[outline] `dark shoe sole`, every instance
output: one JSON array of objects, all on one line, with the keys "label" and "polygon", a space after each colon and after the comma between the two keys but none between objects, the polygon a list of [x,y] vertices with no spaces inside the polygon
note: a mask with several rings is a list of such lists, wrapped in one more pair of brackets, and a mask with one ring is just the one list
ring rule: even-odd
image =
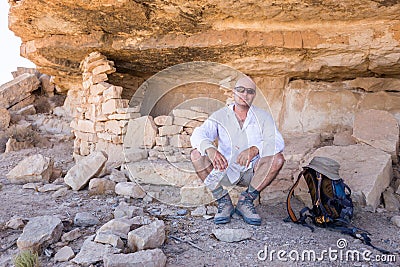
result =
[{"label": "dark shoe sole", "polygon": [[234,208],[231,212],[230,216],[228,217],[221,217],[217,219],[214,219],[214,223],[217,224],[225,224],[230,222],[231,220],[231,216],[235,213],[235,209]]},{"label": "dark shoe sole", "polygon": [[260,226],[261,224],[261,220],[250,219],[250,218],[244,216],[239,210],[235,209],[237,214],[241,216],[242,216],[243,220],[247,223],[251,225],[253,225]]}]

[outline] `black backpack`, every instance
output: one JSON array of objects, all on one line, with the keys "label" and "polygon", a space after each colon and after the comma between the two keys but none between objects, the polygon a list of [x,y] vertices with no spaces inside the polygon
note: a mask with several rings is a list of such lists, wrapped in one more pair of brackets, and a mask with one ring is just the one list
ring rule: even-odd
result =
[{"label": "black backpack", "polygon": [[[307,227],[314,231],[314,227],[310,226],[306,221],[307,218],[311,218],[314,225],[320,227],[328,228],[332,230],[336,230],[362,240],[366,244],[374,248],[383,253],[388,254],[390,252],[372,245],[371,240],[367,231],[359,228],[352,225],[351,221],[353,216],[353,203],[351,197],[351,189],[347,186],[339,175],[340,164],[332,159],[325,157],[314,157],[311,161],[309,165],[305,166],[294,184],[291,188],[288,194],[286,203],[289,216],[285,221],[291,221]],[[312,202],[312,208],[306,207],[301,210],[298,219],[293,211],[290,201],[299,182],[303,176],[308,186]]]}]

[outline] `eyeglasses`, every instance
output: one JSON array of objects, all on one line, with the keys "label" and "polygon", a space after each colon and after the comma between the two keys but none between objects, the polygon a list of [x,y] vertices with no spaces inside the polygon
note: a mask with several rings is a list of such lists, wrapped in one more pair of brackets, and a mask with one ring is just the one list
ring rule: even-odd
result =
[{"label": "eyeglasses", "polygon": [[244,93],[246,90],[247,94],[255,94],[256,92],[256,90],[252,88],[247,88],[242,86],[239,86],[234,88],[238,93]]}]

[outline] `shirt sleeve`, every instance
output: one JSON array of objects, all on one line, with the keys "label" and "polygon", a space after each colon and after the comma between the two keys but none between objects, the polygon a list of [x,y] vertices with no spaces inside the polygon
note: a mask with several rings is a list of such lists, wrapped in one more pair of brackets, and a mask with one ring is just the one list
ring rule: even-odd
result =
[{"label": "shirt sleeve", "polygon": [[283,151],[285,145],[283,138],[281,134],[276,127],[275,123],[271,115],[264,113],[262,121],[259,129],[261,132],[259,136],[260,138],[251,139],[249,143],[250,147],[254,146],[258,148],[260,157],[270,156],[274,155]]},{"label": "shirt sleeve", "polygon": [[195,128],[190,138],[190,140],[192,147],[197,149],[203,157],[205,154],[206,149],[212,147],[216,148],[214,144],[213,143],[217,137],[218,133],[218,126],[217,122],[210,117],[210,118],[205,121],[200,127]]}]

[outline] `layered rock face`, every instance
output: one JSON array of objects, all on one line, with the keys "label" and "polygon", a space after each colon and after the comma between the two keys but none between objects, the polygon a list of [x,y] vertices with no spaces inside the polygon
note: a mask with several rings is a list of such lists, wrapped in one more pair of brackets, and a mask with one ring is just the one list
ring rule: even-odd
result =
[{"label": "layered rock face", "polygon": [[[10,1],[9,27],[22,39],[21,54],[35,63],[41,72],[54,76],[58,91],[82,89],[82,79],[79,64],[90,52],[99,51],[115,64],[116,72],[109,77],[112,84],[124,87],[126,98],[131,97],[142,81],[159,71],[179,63],[201,60],[222,63],[252,76],[268,101],[276,119],[284,132],[313,131],[337,125],[351,125],[353,118],[352,114],[359,109],[385,109],[400,118],[398,113],[400,84],[398,79],[400,72],[400,21],[398,17],[400,6],[396,1],[267,1],[263,2],[245,1],[149,1],[76,1],[66,0],[54,2],[33,0],[29,1]],[[315,123],[308,120],[316,108],[319,119]],[[332,118],[333,110],[339,108],[339,113]]]}]

